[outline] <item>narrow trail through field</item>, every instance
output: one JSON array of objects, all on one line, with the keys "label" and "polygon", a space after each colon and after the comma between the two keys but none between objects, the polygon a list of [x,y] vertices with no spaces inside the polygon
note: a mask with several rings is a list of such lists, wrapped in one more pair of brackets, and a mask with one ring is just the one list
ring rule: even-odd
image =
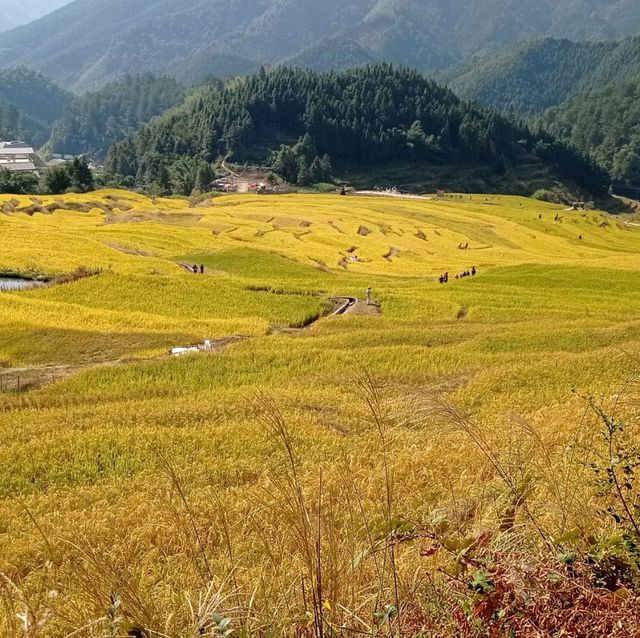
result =
[{"label": "narrow trail through field", "polygon": [[362,190],[364,191],[355,191],[355,195],[365,196],[384,197],[412,200],[425,200],[430,201],[435,198],[431,196],[426,196],[407,194],[402,193],[398,192],[388,191]]},{"label": "narrow trail through field", "polygon": [[[122,358],[109,361],[78,364],[50,364],[39,366],[14,367],[0,368],[0,393],[7,392],[15,392],[19,393],[33,390],[48,384],[58,382],[85,370],[112,367],[134,362]],[[147,361],[152,359],[140,359],[135,362]]]},{"label": "narrow trail through field", "polygon": [[[171,359],[171,351],[167,350],[166,354],[146,358],[124,357],[107,361],[67,364],[61,363],[36,366],[10,367],[0,368],[0,394],[7,392],[24,393],[60,381],[85,371]],[[359,316],[377,316],[381,314],[380,304],[370,304],[356,297],[334,297],[327,300],[334,304],[335,308],[302,328],[272,326],[266,336],[290,334],[299,334],[309,329],[323,319],[348,315]],[[221,353],[234,344],[258,338],[258,335],[231,335],[207,340],[207,353]],[[183,354],[198,353],[197,346],[186,346],[194,350]],[[191,266],[181,263],[180,266],[191,272]]]}]

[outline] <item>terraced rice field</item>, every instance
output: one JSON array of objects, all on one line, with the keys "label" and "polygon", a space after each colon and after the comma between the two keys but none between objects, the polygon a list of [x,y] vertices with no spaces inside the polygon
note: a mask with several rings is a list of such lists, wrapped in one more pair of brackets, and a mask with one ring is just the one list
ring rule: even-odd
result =
[{"label": "terraced rice field", "polygon": [[[442,567],[420,541],[398,544],[391,557],[384,540],[411,530],[443,525],[460,546],[483,531],[494,531],[497,545],[537,554],[549,539],[570,538],[578,547],[613,532],[589,476],[588,455],[598,446],[597,428],[582,395],[592,395],[608,407],[617,400],[621,418],[638,418],[633,385],[619,392],[637,369],[640,352],[640,228],[601,212],[576,212],[522,198],[477,196],[429,201],[329,196],[228,196],[199,205],[114,191],[42,199],[0,198],[0,274],[48,278],[80,271],[92,276],[33,290],[0,292],[0,573],[5,575],[0,635],[17,630],[16,614],[27,608],[44,621],[37,636],[89,635],[196,636],[200,620],[214,609],[245,635],[277,633],[296,635],[317,621],[319,611],[310,600],[321,567],[323,619],[330,625],[376,634],[383,606],[399,600],[430,602],[429,583]],[[334,296],[363,297],[371,286],[375,310],[327,318]],[[222,340],[218,351],[173,359],[169,348],[205,340]],[[474,266],[479,275],[456,280],[453,276]],[[206,266],[202,276],[186,271],[190,264]],[[447,270],[451,278],[445,286],[436,281]]]}]

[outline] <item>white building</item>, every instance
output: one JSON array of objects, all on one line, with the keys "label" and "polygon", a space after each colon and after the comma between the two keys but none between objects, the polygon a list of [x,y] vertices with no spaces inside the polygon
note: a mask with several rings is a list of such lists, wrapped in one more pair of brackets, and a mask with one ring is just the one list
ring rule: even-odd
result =
[{"label": "white building", "polygon": [[34,149],[22,141],[0,141],[0,168],[6,169],[12,172],[23,173],[32,173],[38,175],[38,168],[36,164],[36,155]]}]

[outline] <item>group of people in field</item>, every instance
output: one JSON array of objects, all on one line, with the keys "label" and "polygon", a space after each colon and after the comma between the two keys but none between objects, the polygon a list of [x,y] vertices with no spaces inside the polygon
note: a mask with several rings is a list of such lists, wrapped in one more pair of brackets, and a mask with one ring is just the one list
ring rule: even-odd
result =
[{"label": "group of people in field", "polygon": [[[455,275],[456,280],[462,279],[467,277],[476,276],[477,272],[477,268],[474,266],[469,269]],[[442,275],[440,275],[438,279],[440,284],[445,284],[449,282],[449,273],[447,272]]]},{"label": "group of people in field", "polygon": [[205,272],[205,266],[201,264],[200,266],[196,265],[191,266],[191,271],[195,274],[204,274]]}]

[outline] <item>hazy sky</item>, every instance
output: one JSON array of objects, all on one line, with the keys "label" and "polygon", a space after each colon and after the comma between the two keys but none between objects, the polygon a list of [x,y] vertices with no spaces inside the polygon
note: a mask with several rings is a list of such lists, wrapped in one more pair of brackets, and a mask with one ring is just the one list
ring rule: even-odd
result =
[{"label": "hazy sky", "polygon": [[4,31],[29,22],[45,15],[66,4],[68,4],[73,0],[0,0],[0,31]]}]

